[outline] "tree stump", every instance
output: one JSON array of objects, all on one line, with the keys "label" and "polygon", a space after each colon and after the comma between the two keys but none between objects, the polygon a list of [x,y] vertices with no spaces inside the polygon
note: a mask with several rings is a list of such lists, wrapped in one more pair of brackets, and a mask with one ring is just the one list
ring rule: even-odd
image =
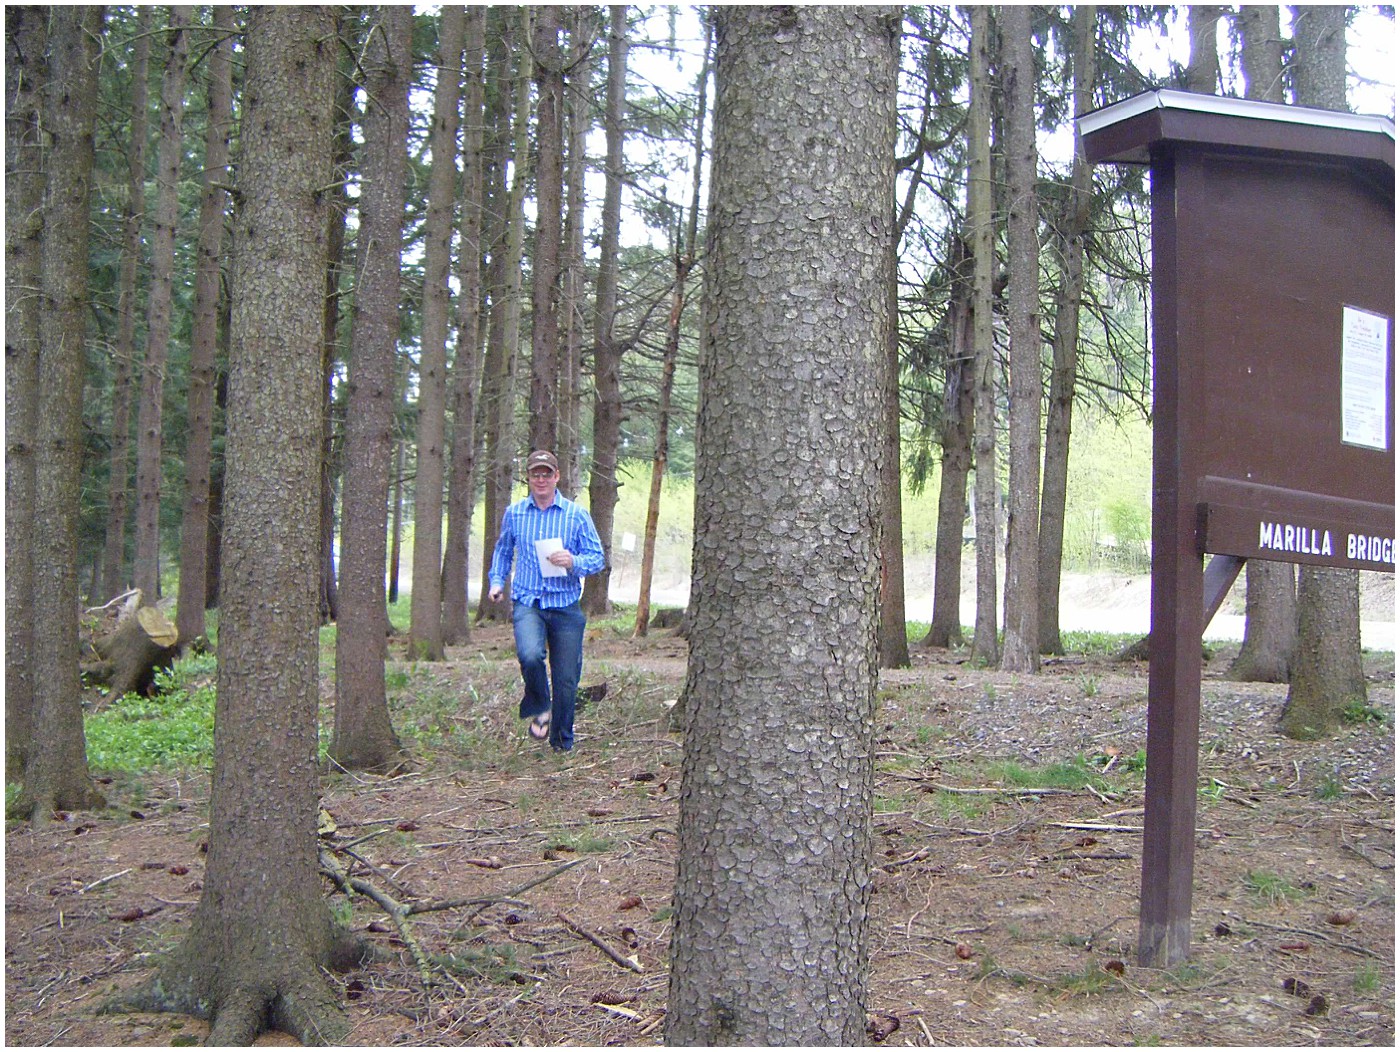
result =
[{"label": "tree stump", "polygon": [[127,693],[149,694],[156,671],[170,668],[178,652],[178,633],[175,627],[161,611],[154,607],[141,607],[133,616],[123,620],[112,634],[95,643],[95,649],[111,671],[108,701],[118,698]]}]

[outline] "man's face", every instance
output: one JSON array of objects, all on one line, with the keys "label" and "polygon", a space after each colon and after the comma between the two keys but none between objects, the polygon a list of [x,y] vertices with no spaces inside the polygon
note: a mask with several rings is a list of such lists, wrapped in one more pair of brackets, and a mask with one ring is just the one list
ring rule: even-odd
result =
[{"label": "man's face", "polygon": [[528,475],[530,491],[533,497],[547,502],[553,498],[557,485],[558,477],[557,472],[546,466],[537,466],[530,469]]}]

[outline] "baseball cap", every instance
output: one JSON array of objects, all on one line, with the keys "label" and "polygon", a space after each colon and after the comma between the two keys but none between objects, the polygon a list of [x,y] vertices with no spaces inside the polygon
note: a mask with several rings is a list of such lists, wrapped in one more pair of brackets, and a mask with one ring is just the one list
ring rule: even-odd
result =
[{"label": "baseball cap", "polygon": [[531,453],[527,459],[526,468],[527,473],[534,468],[544,465],[554,471],[558,472],[558,462],[554,455],[548,451],[538,450]]}]

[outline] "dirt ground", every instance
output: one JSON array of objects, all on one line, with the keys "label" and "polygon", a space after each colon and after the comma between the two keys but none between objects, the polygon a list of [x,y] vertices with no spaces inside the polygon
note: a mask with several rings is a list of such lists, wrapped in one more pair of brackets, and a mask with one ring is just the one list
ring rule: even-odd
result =
[{"label": "dirt ground", "polygon": [[[957,651],[916,651],[914,668],[882,674],[877,727],[876,878],[869,937],[872,1045],[1394,1045],[1394,656],[1367,655],[1371,710],[1327,742],[1292,743],[1274,730],[1287,688],[1221,680],[1232,646],[1213,656],[1204,688],[1192,960],[1168,971],[1135,965],[1147,668],[1103,658],[1064,658],[1032,678],[976,669]],[[684,642],[664,632],[636,642],[609,628],[591,629],[584,685],[606,681],[608,696],[580,713],[576,752],[557,758],[526,738],[513,714],[518,676],[505,629],[484,629],[442,665],[395,665],[390,678],[398,725],[419,766],[402,777],[332,776],[322,799],[336,827],[325,836],[340,862],[400,901],[426,907],[469,897],[475,904],[416,912],[410,926],[431,974],[426,985],[402,936],[373,902],[336,896],[332,906],[381,951],[377,962],[334,980],[343,988],[355,1045],[648,1045],[662,1042],[681,747],[666,718],[684,676]],[[6,1045],[169,1045],[201,1042],[206,1026],[185,1016],[96,1014],[103,999],[145,977],[156,955],[182,937],[201,886],[207,779],[198,774],[105,784],[111,810],[70,815],[41,832],[13,824],[6,832]]]}]

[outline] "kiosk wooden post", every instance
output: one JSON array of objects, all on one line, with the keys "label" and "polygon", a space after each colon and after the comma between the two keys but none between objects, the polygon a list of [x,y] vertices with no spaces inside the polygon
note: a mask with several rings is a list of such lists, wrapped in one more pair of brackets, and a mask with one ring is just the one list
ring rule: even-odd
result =
[{"label": "kiosk wooden post", "polygon": [[1151,165],[1153,356],[1153,534],[1146,804],[1138,961],[1167,967],[1190,956],[1201,674],[1200,645],[1206,623],[1247,558],[1394,571],[1394,126],[1388,119],[1157,90],[1078,119],[1088,161]]}]

